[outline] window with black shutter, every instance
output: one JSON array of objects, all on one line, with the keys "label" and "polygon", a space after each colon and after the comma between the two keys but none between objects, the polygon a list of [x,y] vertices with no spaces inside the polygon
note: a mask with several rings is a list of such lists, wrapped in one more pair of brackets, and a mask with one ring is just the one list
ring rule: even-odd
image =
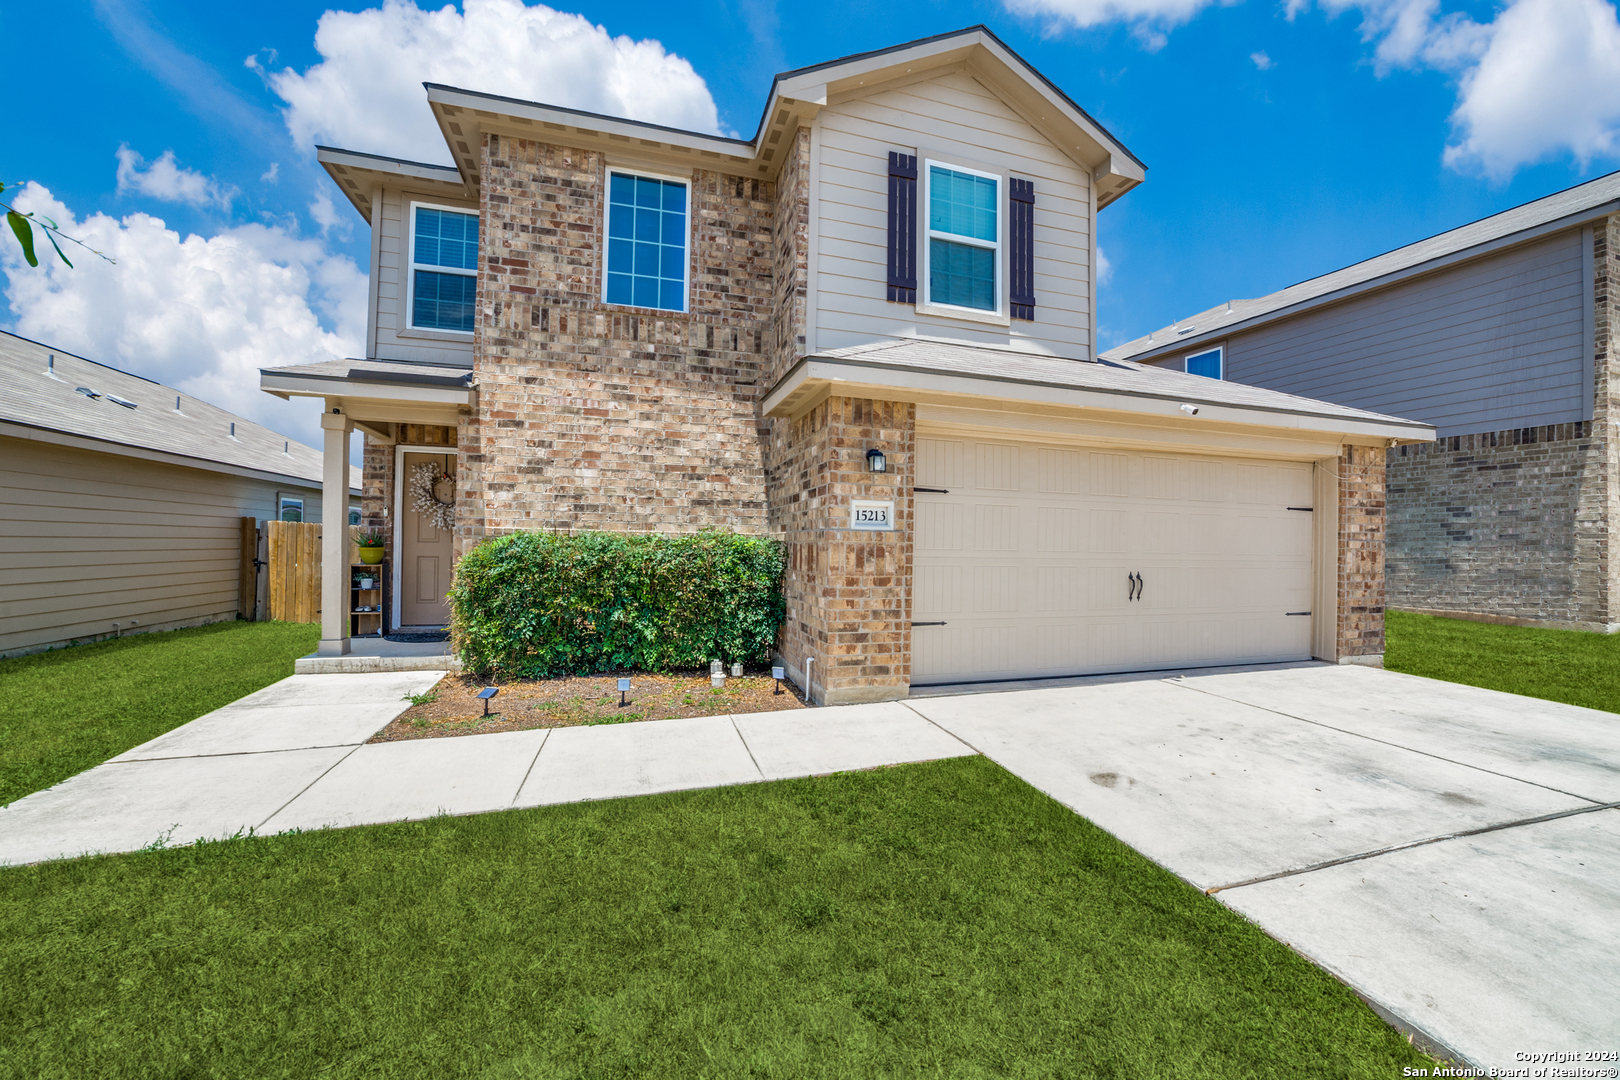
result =
[{"label": "window with black shutter", "polygon": [[1009,219],[1010,247],[1009,254],[1010,314],[1013,319],[1033,321],[1036,302],[1033,281],[1033,252],[1034,190],[1032,181],[1013,178],[1010,182],[1010,212]]},{"label": "window with black shutter", "polygon": [[917,160],[915,156],[891,151],[889,157],[888,254],[887,297],[889,301],[911,304],[916,302],[917,276]]}]

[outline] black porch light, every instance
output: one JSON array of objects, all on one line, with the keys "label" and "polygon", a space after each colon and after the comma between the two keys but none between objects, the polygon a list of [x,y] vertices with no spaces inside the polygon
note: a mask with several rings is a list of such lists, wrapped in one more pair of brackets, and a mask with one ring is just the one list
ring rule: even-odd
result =
[{"label": "black porch light", "polygon": [[479,692],[476,697],[484,702],[484,717],[489,716],[489,707],[490,701],[498,694],[499,690],[497,687],[486,687]]},{"label": "black porch light", "polygon": [[866,456],[869,472],[876,473],[886,473],[886,459],[884,454],[880,449],[872,448],[866,451]]}]

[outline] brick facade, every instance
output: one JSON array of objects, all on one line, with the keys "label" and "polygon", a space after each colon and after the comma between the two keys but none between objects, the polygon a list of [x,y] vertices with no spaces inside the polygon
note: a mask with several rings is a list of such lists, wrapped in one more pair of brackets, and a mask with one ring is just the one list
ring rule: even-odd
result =
[{"label": "brick facade", "polygon": [[1384,654],[1385,568],[1385,537],[1386,523],[1384,451],[1378,447],[1345,446],[1337,462],[1338,490],[1337,658],[1376,657]]},{"label": "brick facade", "polygon": [[469,479],[458,496],[458,553],[483,536],[528,529],[597,529],[684,532],[713,526],[758,533],[767,529],[762,445],[767,433],[756,408],[772,311],[774,184],[698,169],[691,180],[692,243],[690,313],[606,306],[600,299],[607,164],[599,152],[487,135],[482,156],[479,314],[473,342],[477,407],[460,427],[461,472]]}]

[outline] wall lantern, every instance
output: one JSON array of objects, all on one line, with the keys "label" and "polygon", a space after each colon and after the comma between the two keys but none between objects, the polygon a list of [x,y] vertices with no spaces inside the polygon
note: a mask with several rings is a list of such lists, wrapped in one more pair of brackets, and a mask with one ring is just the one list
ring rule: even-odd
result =
[{"label": "wall lantern", "polygon": [[869,472],[876,473],[886,473],[886,457],[880,449],[872,448],[867,451],[866,455]]}]

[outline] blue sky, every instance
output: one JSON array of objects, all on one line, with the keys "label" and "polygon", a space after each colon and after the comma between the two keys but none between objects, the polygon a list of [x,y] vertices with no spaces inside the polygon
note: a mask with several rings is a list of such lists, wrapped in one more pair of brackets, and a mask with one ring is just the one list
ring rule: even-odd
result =
[{"label": "blue sky", "polygon": [[1098,238],[1112,270],[1099,293],[1099,343],[1105,348],[1232,297],[1255,296],[1620,168],[1620,28],[1608,0],[1517,0],[1501,5],[1430,0],[1246,0],[1021,0],[929,3],[906,8],[838,2],[560,3],[553,12],[490,0],[436,13],[401,3],[230,5],[103,0],[60,6],[10,4],[0,19],[9,39],[39,42],[13,59],[13,115],[27,117],[1,180],[37,182],[24,203],[61,217],[120,256],[119,266],[31,271],[6,251],[6,327],[173,384],[313,442],[315,406],[277,403],[255,389],[257,366],[356,352],[367,244],[365,227],[315,166],[308,145],[318,137],[365,150],[448,160],[422,133],[429,116],[418,85],[424,78],[750,136],[773,72],[983,22],[1094,115],[1149,166],[1148,182],[1102,213]]}]

